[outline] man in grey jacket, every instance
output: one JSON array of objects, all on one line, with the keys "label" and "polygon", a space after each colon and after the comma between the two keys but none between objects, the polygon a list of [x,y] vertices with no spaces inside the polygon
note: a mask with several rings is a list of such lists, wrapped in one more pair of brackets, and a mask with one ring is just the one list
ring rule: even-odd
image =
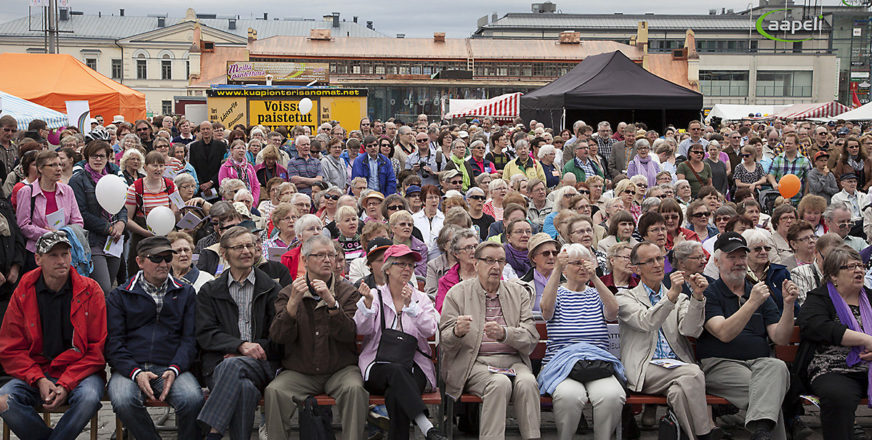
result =
[{"label": "man in grey jacket", "polygon": [[[643,241],[633,248],[630,257],[632,267],[642,280],[636,288],[618,291],[621,350],[621,358],[625,367],[628,385],[631,391],[649,394],[665,394],[669,405],[675,413],[682,431],[691,438],[708,439],[713,428],[706,407],[705,378],[699,366],[695,364],[693,352],[687,337],[697,337],[702,333],[706,303],[704,293],[709,284],[701,274],[690,275],[687,281],[682,271],[674,271],[671,275],[671,288],[667,290],[663,284],[665,258],[659,245]],[[691,298],[681,293],[686,280],[690,285],[692,293]]]},{"label": "man in grey jacket", "polygon": [[817,195],[825,198],[828,205],[832,196],[840,191],[835,176],[832,171],[828,169],[827,163],[830,156],[827,151],[819,151],[814,155],[813,168],[807,175],[809,194]]}]

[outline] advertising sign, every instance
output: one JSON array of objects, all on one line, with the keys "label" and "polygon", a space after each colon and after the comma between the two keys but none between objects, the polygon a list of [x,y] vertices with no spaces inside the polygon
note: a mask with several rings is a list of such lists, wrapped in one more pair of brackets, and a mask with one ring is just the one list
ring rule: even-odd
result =
[{"label": "advertising sign", "polygon": [[790,9],[777,9],[768,12],[761,15],[756,22],[756,28],[759,33],[766,38],[776,41],[792,43],[810,40],[811,37],[807,38],[797,39],[779,38],[772,35],[768,32],[780,32],[789,33],[792,37],[797,31],[810,32],[818,31],[822,30],[824,22],[822,14],[806,20],[774,20],[768,18],[771,14],[782,11],[790,11]]},{"label": "advertising sign", "polygon": [[317,112],[314,108],[307,114],[300,113],[299,108],[299,101],[295,100],[257,100],[253,99],[249,101],[249,125],[261,125],[273,127],[278,126],[286,126],[291,127],[299,125],[308,126],[315,132],[317,117]]},{"label": "advertising sign", "polygon": [[266,82],[267,75],[271,75],[273,84],[288,83],[308,83],[315,81],[322,83],[329,83],[329,63],[264,62],[236,61],[227,61],[227,83],[242,82]]}]

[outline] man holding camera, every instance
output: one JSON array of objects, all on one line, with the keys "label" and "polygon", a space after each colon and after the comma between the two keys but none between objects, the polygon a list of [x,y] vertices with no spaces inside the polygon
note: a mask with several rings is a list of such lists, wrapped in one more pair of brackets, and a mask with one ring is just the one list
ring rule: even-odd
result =
[{"label": "man holding camera", "polygon": [[422,178],[422,185],[439,185],[438,177],[433,171],[437,169],[436,156],[436,152],[434,148],[430,143],[430,137],[425,133],[417,133],[416,138],[417,150],[406,158],[405,169],[411,169]]}]

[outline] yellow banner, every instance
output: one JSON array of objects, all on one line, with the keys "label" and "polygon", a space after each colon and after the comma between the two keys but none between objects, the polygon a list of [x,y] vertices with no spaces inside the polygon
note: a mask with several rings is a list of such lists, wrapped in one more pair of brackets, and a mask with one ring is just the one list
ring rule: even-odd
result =
[{"label": "yellow banner", "polygon": [[208,117],[210,121],[216,122],[221,122],[226,128],[231,129],[235,125],[240,123],[244,124],[247,122],[246,113],[246,98],[210,98],[207,100],[208,108]]},{"label": "yellow banner", "polygon": [[317,115],[317,101],[314,101],[312,110],[307,114],[303,114],[299,112],[299,101],[285,100],[257,100],[251,99],[249,102],[249,125],[263,125],[272,128],[283,126],[290,129],[296,126],[309,126],[313,133],[316,132],[316,128],[318,124]]}]

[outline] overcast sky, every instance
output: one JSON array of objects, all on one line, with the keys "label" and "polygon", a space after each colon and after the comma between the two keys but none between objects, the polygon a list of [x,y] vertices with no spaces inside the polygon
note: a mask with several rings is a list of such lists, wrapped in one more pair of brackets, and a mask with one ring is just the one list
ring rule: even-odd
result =
[{"label": "overcast sky", "polygon": [[[377,31],[390,35],[404,33],[409,37],[430,37],[433,32],[444,31],[448,37],[457,38],[467,37],[475,30],[478,18],[496,12],[500,17],[509,12],[530,12],[532,2],[523,0],[446,0],[428,1],[364,0],[317,1],[235,0],[192,0],[185,2],[174,0],[121,1],[99,0],[66,0],[73,10],[94,14],[101,10],[104,14],[118,14],[119,7],[125,8],[125,15],[141,15],[167,13],[171,16],[182,17],[187,7],[193,7],[197,13],[212,13],[220,15],[239,15],[244,18],[261,17],[265,11],[271,17],[291,17],[318,18],[333,12],[340,12],[342,18],[349,20],[356,15],[362,23],[372,20]],[[640,13],[651,12],[658,13],[707,14],[710,8],[747,9],[749,0],[727,0],[711,1],[673,0],[658,2],[647,0],[624,0],[620,2],[599,0],[556,1],[559,10],[565,13]],[[27,15],[29,0],[3,0],[4,7],[0,17],[0,23]],[[838,4],[841,0],[824,0],[825,5]],[[753,0],[755,7],[759,0]]]}]

